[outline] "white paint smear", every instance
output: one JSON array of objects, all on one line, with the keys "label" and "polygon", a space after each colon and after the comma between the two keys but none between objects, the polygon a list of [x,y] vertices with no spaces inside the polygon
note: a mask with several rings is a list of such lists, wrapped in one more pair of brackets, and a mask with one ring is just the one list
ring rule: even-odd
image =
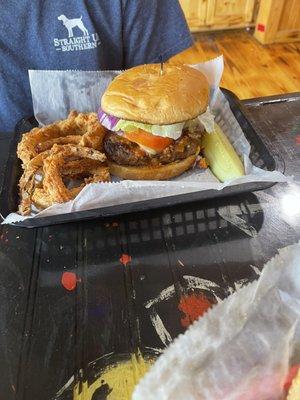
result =
[{"label": "white paint smear", "polygon": [[150,316],[151,321],[155,329],[163,344],[166,346],[172,342],[172,339],[169,333],[165,327],[161,319],[154,309],[153,311],[152,309]]},{"label": "white paint smear", "polygon": [[237,291],[238,290],[248,283],[249,283],[249,279],[245,278],[239,280],[235,282],[234,281],[235,291]]},{"label": "white paint smear", "polygon": [[250,266],[257,275],[260,276],[262,272],[262,270],[260,270],[257,266],[251,265]]},{"label": "white paint smear", "polygon": [[[227,206],[221,208],[217,211],[220,216],[225,220],[229,222],[248,235],[248,236],[253,237],[257,236],[257,232],[255,228],[251,225],[249,224],[243,219],[236,214],[242,214],[242,212],[240,208],[235,206]],[[237,209],[238,209],[238,213],[237,213]]]},{"label": "white paint smear", "polygon": [[64,391],[70,387],[70,386],[74,381],[74,374],[58,392],[57,391],[56,397],[60,396]]},{"label": "white paint smear", "polygon": [[173,296],[175,292],[175,287],[176,286],[172,285],[161,291],[161,292],[156,298],[152,299],[149,300],[145,305],[146,308],[150,308],[151,306],[160,302],[161,301],[166,300]]},{"label": "white paint smear", "polygon": [[213,282],[202,278],[186,275],[183,276],[183,277],[187,282],[187,289],[196,289],[209,290],[213,288],[219,288],[221,287],[217,284]]}]

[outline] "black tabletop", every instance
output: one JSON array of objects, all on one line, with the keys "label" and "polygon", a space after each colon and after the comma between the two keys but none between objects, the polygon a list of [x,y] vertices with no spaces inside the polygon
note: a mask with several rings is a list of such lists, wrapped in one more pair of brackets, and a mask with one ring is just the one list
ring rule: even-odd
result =
[{"label": "black tabletop", "polygon": [[[126,372],[122,368],[112,377],[112,371],[129,362],[133,376],[136,359],[141,370],[141,360],[155,359],[160,352],[197,317],[240,287],[258,277],[262,267],[280,248],[298,241],[300,237],[300,186],[296,183],[278,184],[264,191],[123,216],[114,219],[96,220],[32,229],[1,225],[0,231],[0,399],[10,400],[87,399],[127,399],[130,391]],[[247,115],[258,133],[274,153],[281,154],[285,162],[286,173],[300,180],[300,94],[243,101]],[[2,135],[0,139],[1,182],[10,139]],[[118,388],[120,381],[124,387]]]}]

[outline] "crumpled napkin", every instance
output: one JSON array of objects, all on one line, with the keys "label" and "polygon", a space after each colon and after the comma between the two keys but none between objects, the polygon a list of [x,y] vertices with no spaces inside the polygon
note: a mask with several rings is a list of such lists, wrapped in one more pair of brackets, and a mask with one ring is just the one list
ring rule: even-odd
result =
[{"label": "crumpled napkin", "polygon": [[133,400],[274,400],[283,399],[283,384],[292,357],[300,351],[300,243],[279,250],[278,254],[266,264],[259,280],[244,287],[213,308],[208,313],[193,324],[184,334],[179,336],[159,358],[154,365],[137,386],[132,397]]}]

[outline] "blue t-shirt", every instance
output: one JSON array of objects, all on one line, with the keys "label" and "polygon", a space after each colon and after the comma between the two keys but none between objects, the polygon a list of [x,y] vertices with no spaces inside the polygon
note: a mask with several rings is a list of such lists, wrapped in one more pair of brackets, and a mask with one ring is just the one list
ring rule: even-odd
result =
[{"label": "blue t-shirt", "polygon": [[122,69],[145,63],[159,62],[161,56],[165,60],[192,45],[192,39],[181,9],[178,0],[20,0],[0,0],[0,132],[13,131],[16,123],[19,119],[33,114],[28,74],[28,69],[42,69],[65,70],[69,69],[92,70]]}]

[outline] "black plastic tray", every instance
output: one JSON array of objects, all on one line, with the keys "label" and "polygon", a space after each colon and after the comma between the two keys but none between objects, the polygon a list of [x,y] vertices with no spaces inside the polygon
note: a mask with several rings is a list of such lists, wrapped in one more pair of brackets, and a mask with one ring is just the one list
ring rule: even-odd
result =
[{"label": "black plastic tray", "polygon": [[[215,190],[208,190],[179,195],[170,196],[162,198],[106,207],[83,211],[64,214],[53,216],[30,219],[16,223],[15,225],[29,228],[45,226],[69,222],[115,216],[123,214],[149,210],[219,197],[236,195],[242,193],[260,190],[273,186],[274,182],[252,182],[231,186],[219,191]],[[5,217],[10,213],[16,211],[18,206],[18,182],[22,172],[21,163],[16,154],[17,145],[20,140],[23,133],[32,129],[37,123],[33,117],[27,119],[23,119],[17,124],[10,148],[5,173],[3,185],[0,191],[0,196],[1,214]],[[271,171],[275,169],[283,173],[284,171],[284,160],[278,155],[271,154],[268,148],[271,148],[264,137],[264,143],[255,131],[245,115],[242,104],[234,94],[226,89],[222,89],[239,124],[251,146],[250,156],[252,163],[258,167]]]}]

